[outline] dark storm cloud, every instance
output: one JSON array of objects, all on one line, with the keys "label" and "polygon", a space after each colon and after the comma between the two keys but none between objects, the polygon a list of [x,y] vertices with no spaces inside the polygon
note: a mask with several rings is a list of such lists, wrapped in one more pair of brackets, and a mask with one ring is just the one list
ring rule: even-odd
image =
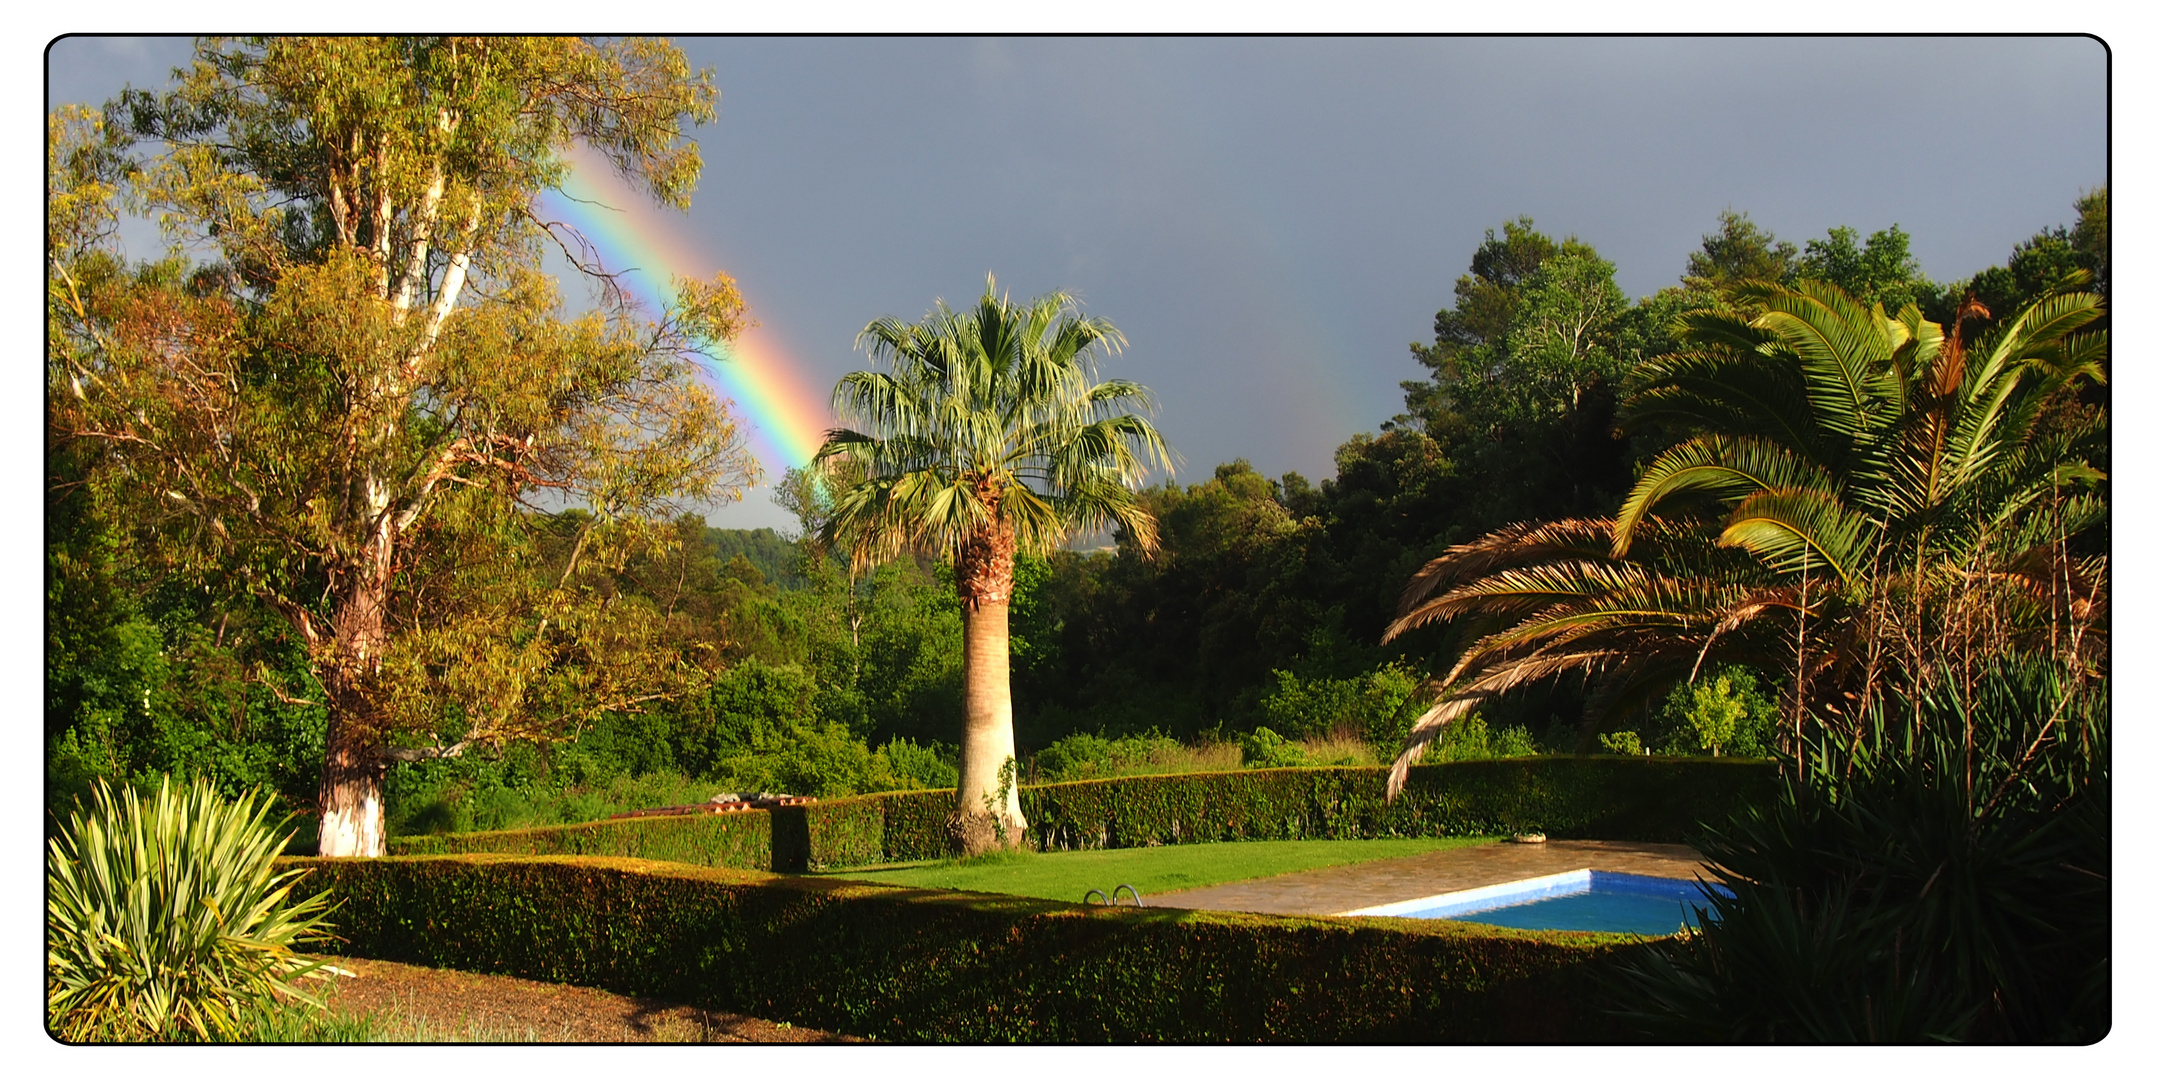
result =
[{"label": "dark storm cloud", "polygon": [[[1547,233],[1578,235],[1617,264],[1620,284],[1634,297],[1674,283],[1688,253],[1727,207],[1796,242],[1845,224],[1867,233],[1899,222],[1933,278],[1956,279],[1999,261],[2037,228],[2070,220],[2072,199],[2106,179],[2105,50],[2090,38],[1816,39],[748,39],[680,39],[694,61],[714,69],[723,94],[719,123],[700,132],[707,170],[688,223],[820,386],[862,363],[852,338],[875,315],[917,316],[937,297],[967,302],[988,270],[1020,296],[1068,287],[1130,335],[1131,347],[1109,370],[1151,385],[1162,399],[1161,423],[1197,478],[1239,455],[1266,471],[1329,475],[1332,448],[1399,410],[1398,381],[1420,375],[1405,346],[1424,336],[1485,229],[1526,213]],[[185,54],[184,44],[74,40],[52,51],[54,100],[100,100],[125,80],[150,85]],[[745,505],[729,521],[784,524],[774,509]]]}]

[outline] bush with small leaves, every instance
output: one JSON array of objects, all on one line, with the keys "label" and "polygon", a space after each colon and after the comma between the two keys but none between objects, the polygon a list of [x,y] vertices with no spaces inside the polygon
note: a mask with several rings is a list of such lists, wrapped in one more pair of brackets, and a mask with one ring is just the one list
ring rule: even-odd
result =
[{"label": "bush with small leaves", "polygon": [[1665,700],[1659,716],[1661,729],[1653,745],[1657,752],[1752,757],[1768,755],[1773,743],[1778,710],[1769,688],[1763,688],[1752,671],[1738,665],[1724,665],[1704,674],[1700,679],[1677,685]]},{"label": "bush with small leaves", "polygon": [[1311,763],[1302,748],[1286,740],[1269,728],[1262,726],[1238,738],[1244,754],[1245,768],[1269,768],[1307,766]]}]

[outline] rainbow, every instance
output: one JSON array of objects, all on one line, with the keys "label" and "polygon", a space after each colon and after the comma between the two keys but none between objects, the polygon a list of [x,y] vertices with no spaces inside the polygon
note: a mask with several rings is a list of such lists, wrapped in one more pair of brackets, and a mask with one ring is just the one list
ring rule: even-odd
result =
[{"label": "rainbow", "polygon": [[[581,150],[570,157],[574,168],[560,191],[543,195],[543,212],[577,229],[596,250],[604,267],[619,274],[623,289],[647,306],[662,307],[674,300],[673,279],[707,279],[719,269],[683,238],[683,222],[674,210],[659,207],[621,181],[608,166]],[[824,398],[800,378],[800,365],[789,360],[771,336],[751,327],[731,341],[709,343],[704,373],[724,397],[731,398],[759,459],[789,467],[805,466],[822,443],[824,431],[830,426]]]}]

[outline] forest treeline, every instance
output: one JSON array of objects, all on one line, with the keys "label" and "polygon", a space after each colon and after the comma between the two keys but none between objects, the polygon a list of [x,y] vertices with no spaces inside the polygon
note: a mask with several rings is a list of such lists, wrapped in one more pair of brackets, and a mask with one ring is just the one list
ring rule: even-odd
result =
[{"label": "forest treeline", "polygon": [[[1612,515],[1644,465],[1678,433],[1615,426],[1630,371],[1673,350],[1672,321],[1685,312],[1731,309],[1744,282],[1824,280],[1891,312],[1909,303],[1943,326],[2012,311],[2079,271],[2108,293],[2108,194],[2102,187],[2076,203],[2073,222],[2040,231],[1969,281],[1938,283],[1924,276],[1899,227],[1862,237],[1847,228],[1795,245],[1730,212],[1689,258],[1680,284],[1634,300],[1616,287],[1614,266],[1580,238],[1551,238],[1524,217],[1489,231],[1413,356],[1426,375],[1404,383],[1401,413],[1338,447],[1331,479],[1262,475],[1241,459],[1140,493],[1159,524],[1159,551],[1147,558],[1130,542],[1018,560],[1011,618],[1012,689],[1022,768],[1035,780],[1087,775],[1116,755],[1238,745],[1246,762],[1297,760],[1283,742],[1363,748],[1389,760],[1428,699],[1419,688],[1458,658],[1474,626],[1417,630],[1380,645],[1411,574],[1448,548],[1512,523]],[[834,794],[952,784],[961,694],[961,616],[948,565],[905,558],[853,575],[840,555],[794,538],[815,536],[824,508],[805,473],[782,485],[801,529],[716,530],[694,514],[614,559],[576,565],[583,510],[552,514],[523,573],[548,582],[569,577],[690,662],[666,693],[594,716],[574,730],[391,767],[388,784],[392,832],[494,827],[590,817],[627,806],[701,800],[719,788]],[[61,447],[48,460],[46,608],[48,803],[66,806],[95,779],[196,773],[232,790],[263,784],[300,809],[315,802],[328,717],[324,694],[287,622],[229,576],[159,561],[124,508],[82,481],[88,465]],[[1583,722],[1588,687],[1559,679],[1501,700],[1454,736],[1461,750],[1703,749],[1677,719],[1700,695],[1772,696],[1777,672],[1732,670],[1667,700]]]}]

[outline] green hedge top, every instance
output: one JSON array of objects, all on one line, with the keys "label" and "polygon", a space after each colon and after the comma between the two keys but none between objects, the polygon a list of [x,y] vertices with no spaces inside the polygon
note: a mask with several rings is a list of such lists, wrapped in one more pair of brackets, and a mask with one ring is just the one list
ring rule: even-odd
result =
[{"label": "green hedge top", "polygon": [[[1116,848],[1190,842],[1273,839],[1336,839],[1543,832],[1552,837],[1680,842],[1745,806],[1772,797],[1773,763],[1748,759],[1609,756],[1539,756],[1416,766],[1398,800],[1386,803],[1384,768],[1297,768],[1132,777],[1038,785],[1019,791],[1031,844],[1038,849]],[[613,821],[520,831],[395,838],[390,847],[397,855],[478,852],[623,856],[713,866],[786,871],[821,870],[943,856],[948,850],[943,823],[953,808],[951,789],[860,796],[767,811]]]},{"label": "green hedge top", "polygon": [[306,882],[336,894],[340,950],[351,955],[570,983],[699,1004],[889,1040],[942,1042],[1351,1041],[1581,1041],[1613,1037],[1596,1001],[1594,969],[1635,945],[1617,936],[1519,931],[1442,921],[1298,918],[1153,909],[1087,907],[1011,896],[917,889],[620,859],[471,855],[363,860],[291,860],[312,870]]}]

